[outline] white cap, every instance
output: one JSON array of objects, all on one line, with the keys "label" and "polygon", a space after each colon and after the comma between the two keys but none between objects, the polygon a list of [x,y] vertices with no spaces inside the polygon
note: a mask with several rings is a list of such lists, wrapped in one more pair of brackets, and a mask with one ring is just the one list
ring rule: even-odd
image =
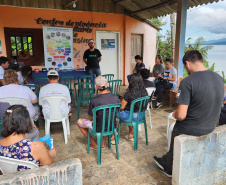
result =
[{"label": "white cap", "polygon": [[48,71],[47,76],[59,76],[58,72],[57,71],[52,69],[53,70],[50,70]]},{"label": "white cap", "polygon": [[109,88],[109,86],[108,82],[106,78],[102,76],[98,76],[97,78],[96,76],[95,83],[96,87],[101,90],[103,90],[107,88],[108,86]]},{"label": "white cap", "polygon": [[87,42],[89,43],[93,42],[94,44],[94,40],[92,39],[91,39]]}]

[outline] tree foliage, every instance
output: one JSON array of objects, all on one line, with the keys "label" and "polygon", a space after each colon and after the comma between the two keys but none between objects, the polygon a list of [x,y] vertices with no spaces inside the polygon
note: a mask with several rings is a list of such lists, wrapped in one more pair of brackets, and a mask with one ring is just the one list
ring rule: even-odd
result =
[{"label": "tree foliage", "polygon": [[159,35],[157,38],[158,47],[157,50],[157,54],[162,56],[164,61],[166,60],[164,59],[171,58],[172,58],[172,48],[171,33],[168,29],[166,35]]},{"label": "tree foliage", "polygon": [[[202,45],[204,41],[205,41],[203,37],[200,37],[195,40],[194,44],[185,45],[185,52],[191,50],[197,50],[201,53],[203,58],[204,66],[210,70],[214,71],[215,67],[215,63],[212,64],[212,66],[209,66],[209,62],[207,61],[208,57],[208,51],[212,49],[213,47],[214,46],[206,45],[207,46]],[[187,76],[187,72],[184,68],[183,76],[185,77]],[[191,39],[192,38],[188,38],[186,42],[187,43],[189,43]]]},{"label": "tree foliage", "polygon": [[[168,58],[173,58],[172,55],[172,46],[171,35],[171,31],[167,30],[166,34],[165,35],[158,33],[157,36],[157,54],[162,56],[164,61]],[[205,67],[213,71],[214,71],[215,66],[215,62],[212,66],[209,66],[208,59],[208,51],[212,49],[213,46],[208,46],[210,45],[204,46],[202,45],[204,41],[204,38],[202,37],[198,37],[193,44],[185,45],[185,52],[189,50],[197,50],[202,54]],[[166,25],[167,22],[163,22],[162,19],[150,19],[153,23],[160,27]],[[188,38],[186,42],[187,43],[189,43],[190,42],[192,38]],[[188,76],[187,75],[187,73],[185,69],[184,70],[184,77]]]}]

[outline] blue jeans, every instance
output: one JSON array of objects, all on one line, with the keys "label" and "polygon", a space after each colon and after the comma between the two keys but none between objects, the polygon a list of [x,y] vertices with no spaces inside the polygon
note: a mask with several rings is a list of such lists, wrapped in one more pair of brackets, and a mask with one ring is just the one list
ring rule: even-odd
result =
[{"label": "blue jeans", "polygon": [[[119,115],[118,116],[119,119],[123,121],[128,121],[129,117],[130,111],[124,110],[125,111],[120,111]],[[133,115],[132,122],[136,122],[138,114],[139,113],[133,113]],[[139,121],[141,120],[141,114],[140,116],[140,120]]]},{"label": "blue jeans", "polygon": [[96,77],[100,76],[101,75],[101,71],[100,68],[93,68],[89,69],[88,73],[89,71],[89,75],[94,77],[94,73]]}]

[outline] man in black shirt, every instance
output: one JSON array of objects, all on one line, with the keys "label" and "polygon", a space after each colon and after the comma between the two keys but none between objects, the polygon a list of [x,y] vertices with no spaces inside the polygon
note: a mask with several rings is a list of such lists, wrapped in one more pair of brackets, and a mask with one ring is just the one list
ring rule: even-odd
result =
[{"label": "man in black shirt", "polygon": [[100,74],[101,76],[101,72],[100,68],[99,63],[101,60],[101,56],[102,56],[99,50],[94,48],[94,41],[92,38],[90,41],[89,39],[88,46],[89,44],[89,49],[88,49],[84,52],[83,59],[83,60],[87,66],[86,65],[86,69],[92,77],[93,75],[94,77],[94,73],[95,74],[97,78]]},{"label": "man in black shirt", "polygon": [[[95,79],[95,89],[99,91],[98,92],[99,95],[91,99],[90,101],[88,113],[89,117],[89,120],[83,119],[79,119],[77,122],[78,125],[81,132],[87,137],[88,137],[88,129],[90,129],[92,128],[92,124],[93,116],[92,109],[99,106],[111,104],[115,104],[119,102],[118,96],[115,95],[108,92],[107,88],[109,85],[106,78],[100,76]],[[103,111],[98,111],[96,117],[96,132],[100,132],[102,131],[103,117]],[[97,145],[91,136],[91,143],[90,147],[93,148],[97,148]],[[103,138],[102,147],[105,147],[105,141],[107,136],[104,136]],[[106,120],[105,120],[107,123],[108,118],[108,114],[106,111]],[[106,124],[105,125],[105,129],[106,129],[108,125]],[[116,119],[115,121],[115,127],[116,125]]]},{"label": "man in black shirt", "polygon": [[177,100],[178,105],[177,109],[173,113],[173,117],[177,120],[172,133],[170,149],[169,149],[168,153],[160,158],[154,156],[154,160],[159,167],[167,176],[171,177],[172,173],[173,158],[173,154],[174,138],[179,135],[183,134],[195,136],[200,136],[208,134],[212,132],[215,128],[220,114],[222,102],[224,94],[224,82],[222,77],[216,73],[205,68],[203,64],[203,60],[202,56],[200,52],[196,50],[191,50],[186,52],[183,58],[183,63],[189,75],[188,77],[182,80],[178,91]]}]

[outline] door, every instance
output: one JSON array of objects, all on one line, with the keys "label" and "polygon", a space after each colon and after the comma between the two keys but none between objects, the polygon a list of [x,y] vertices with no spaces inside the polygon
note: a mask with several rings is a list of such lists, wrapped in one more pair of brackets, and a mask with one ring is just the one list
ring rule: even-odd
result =
[{"label": "door", "polygon": [[141,34],[132,34],[131,37],[131,53],[130,72],[132,75],[133,71],[133,70],[136,64],[134,57],[137,55],[140,55],[142,58],[143,54],[143,35]]},{"label": "door", "polygon": [[114,74],[114,79],[120,79],[120,75],[119,52],[119,32],[101,31],[96,31],[96,48],[99,49],[102,55],[102,60],[100,63],[101,73],[102,75],[107,74]]}]

